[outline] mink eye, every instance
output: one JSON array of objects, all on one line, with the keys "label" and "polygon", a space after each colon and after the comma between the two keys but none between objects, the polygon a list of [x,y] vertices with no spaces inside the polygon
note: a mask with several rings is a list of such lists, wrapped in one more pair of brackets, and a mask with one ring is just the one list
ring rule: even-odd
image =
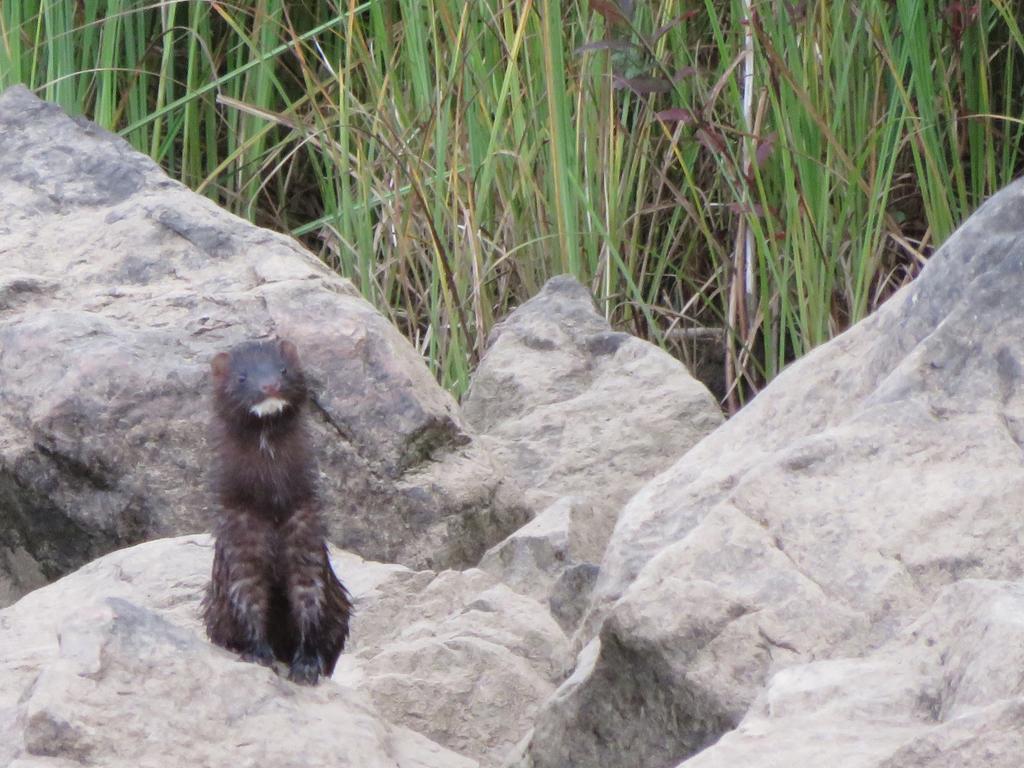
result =
[{"label": "mink eye", "polygon": [[245,383],[247,379],[247,378],[246,374],[239,374],[238,378],[238,382],[241,383]]},{"label": "mink eye", "polygon": [[282,367],[280,370],[280,374],[283,376],[285,376],[287,374],[288,370],[286,367]]}]

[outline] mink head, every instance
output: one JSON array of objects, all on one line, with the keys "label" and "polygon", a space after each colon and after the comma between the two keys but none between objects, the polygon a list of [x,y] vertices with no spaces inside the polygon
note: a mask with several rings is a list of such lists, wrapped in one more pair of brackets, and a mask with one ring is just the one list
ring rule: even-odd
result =
[{"label": "mink head", "polygon": [[258,425],[295,417],[306,397],[306,386],[295,345],[287,340],[262,342],[247,342],[215,356],[211,364],[217,409],[221,415],[239,425]]}]

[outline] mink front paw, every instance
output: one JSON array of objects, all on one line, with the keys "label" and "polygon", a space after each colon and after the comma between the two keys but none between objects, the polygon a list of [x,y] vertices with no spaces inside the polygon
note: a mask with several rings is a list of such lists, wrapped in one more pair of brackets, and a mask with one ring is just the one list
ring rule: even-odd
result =
[{"label": "mink front paw", "polygon": [[305,685],[315,685],[324,671],[323,663],[318,654],[300,652],[296,654],[291,664],[288,678],[293,682]]},{"label": "mink front paw", "polygon": [[248,662],[253,662],[268,667],[272,667],[274,663],[275,659],[273,652],[270,646],[267,642],[262,642],[254,645],[248,650],[241,654],[241,660]]}]

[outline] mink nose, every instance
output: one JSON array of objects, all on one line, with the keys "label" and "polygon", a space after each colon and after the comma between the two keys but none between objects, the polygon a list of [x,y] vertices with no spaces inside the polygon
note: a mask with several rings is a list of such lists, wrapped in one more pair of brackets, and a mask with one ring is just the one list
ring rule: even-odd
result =
[{"label": "mink nose", "polygon": [[275,380],[261,382],[260,390],[263,394],[269,397],[276,397],[280,395],[280,388],[279,383]]}]

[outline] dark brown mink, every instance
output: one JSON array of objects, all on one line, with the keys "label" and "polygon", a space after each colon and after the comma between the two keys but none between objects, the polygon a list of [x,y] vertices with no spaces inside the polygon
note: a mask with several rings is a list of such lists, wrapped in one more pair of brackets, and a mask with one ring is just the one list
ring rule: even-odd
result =
[{"label": "dark brown mink", "polygon": [[248,342],[215,356],[212,361],[215,459],[215,484],[219,505],[215,528],[216,543],[211,582],[202,605],[207,634],[214,643],[240,653],[243,659],[270,666],[276,659],[289,665],[289,680],[314,685],[321,675],[330,676],[347,639],[352,608],[350,596],[331,568],[319,511],[312,459],[302,413],[308,392],[295,345],[283,340],[274,342]]}]

